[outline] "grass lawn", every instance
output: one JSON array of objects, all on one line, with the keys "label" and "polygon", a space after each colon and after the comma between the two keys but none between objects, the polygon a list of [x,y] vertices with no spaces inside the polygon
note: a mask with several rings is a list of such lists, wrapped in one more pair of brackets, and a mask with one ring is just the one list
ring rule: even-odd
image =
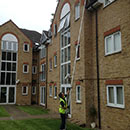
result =
[{"label": "grass lawn", "polygon": [[43,107],[30,106],[17,106],[17,108],[31,115],[35,115],[48,114],[49,111],[45,109],[41,108]]},{"label": "grass lawn", "polygon": [[0,117],[9,117],[10,116],[8,112],[5,110],[3,106],[0,106]]},{"label": "grass lawn", "polygon": [[[0,129],[5,130],[10,130],[8,129],[13,130],[59,130],[60,122],[60,120],[56,119],[30,119],[28,120],[18,120],[10,121],[12,120],[4,121],[0,121]],[[84,128],[80,128],[79,126],[72,124],[68,123],[67,126],[67,130],[89,130],[91,129]]]}]

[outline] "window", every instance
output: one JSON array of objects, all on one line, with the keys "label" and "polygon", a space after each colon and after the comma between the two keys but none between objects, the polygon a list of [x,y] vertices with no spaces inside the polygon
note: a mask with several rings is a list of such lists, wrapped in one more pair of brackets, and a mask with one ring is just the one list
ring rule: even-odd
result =
[{"label": "window", "polygon": [[80,3],[77,3],[75,7],[75,20],[79,19],[80,17]]},{"label": "window", "polygon": [[54,32],[54,36],[58,35],[57,34],[57,25],[55,23],[53,26]]},{"label": "window", "polygon": [[49,92],[49,96],[52,97],[52,86],[50,86]]},{"label": "window", "polygon": [[42,64],[41,67],[41,81],[45,81],[46,77],[46,73],[45,64]]},{"label": "window", "polygon": [[54,58],[54,67],[57,67],[57,55],[55,55]]},{"label": "window", "polygon": [[52,69],[52,59],[50,59],[49,63],[50,67],[50,72]]},{"label": "window", "polygon": [[23,51],[25,52],[29,52],[29,44],[25,43],[23,45]]},{"label": "window", "polygon": [[108,5],[114,1],[116,0],[105,0],[104,2],[104,6],[107,6]]},{"label": "window", "polygon": [[23,67],[23,73],[28,73],[29,71],[29,65],[28,64],[24,64]]},{"label": "window", "polygon": [[41,59],[46,57],[46,49],[43,45],[41,48],[40,55],[40,57]]},{"label": "window", "polygon": [[64,31],[61,35],[61,84],[65,84],[63,85],[67,84],[70,84],[71,82],[70,78],[71,70],[71,52],[70,37],[70,30],[68,30]]},{"label": "window", "polygon": [[54,86],[54,98],[57,98],[57,86]]},{"label": "window", "polygon": [[32,86],[32,94],[35,95],[36,93],[36,86]]},{"label": "window", "polygon": [[81,86],[76,86],[76,101],[77,103],[81,103]]},{"label": "window", "polygon": [[110,106],[115,107],[124,108],[124,89],[122,85],[108,85],[107,88],[107,105]]},{"label": "window", "polygon": [[27,86],[23,86],[22,89],[22,95],[28,95],[28,87]]},{"label": "window", "polygon": [[80,58],[80,45],[79,43],[76,47],[77,54],[76,57],[77,55],[77,60],[81,59]]},{"label": "window", "polygon": [[36,74],[37,72],[37,66],[32,66],[32,74]]},{"label": "window", "polygon": [[112,54],[118,52],[122,51],[121,50],[121,35],[120,31],[118,32],[117,32],[105,37],[105,54],[107,55]]}]

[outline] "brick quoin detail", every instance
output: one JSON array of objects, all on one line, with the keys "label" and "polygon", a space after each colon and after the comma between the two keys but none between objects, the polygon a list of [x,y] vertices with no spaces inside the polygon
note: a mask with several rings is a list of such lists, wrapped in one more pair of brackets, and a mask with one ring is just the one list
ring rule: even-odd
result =
[{"label": "brick quoin detail", "polygon": [[111,29],[108,31],[104,32],[104,37],[109,35],[118,31],[120,31],[120,25],[116,27],[112,29]]},{"label": "brick quoin detail", "polygon": [[106,80],[105,84],[108,85],[123,85],[123,80]]}]

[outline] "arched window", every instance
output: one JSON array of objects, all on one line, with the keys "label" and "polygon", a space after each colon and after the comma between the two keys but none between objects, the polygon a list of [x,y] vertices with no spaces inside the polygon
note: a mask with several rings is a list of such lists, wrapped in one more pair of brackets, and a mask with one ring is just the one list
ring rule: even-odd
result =
[{"label": "arched window", "polygon": [[58,30],[59,33],[62,29],[65,29],[69,27],[70,23],[70,6],[67,2],[63,7],[61,11],[60,20],[60,24]]},{"label": "arched window", "polygon": [[7,33],[9,34],[5,34],[2,38],[2,40],[1,49],[7,51],[5,50],[13,51],[17,51],[18,49],[18,41],[16,37],[17,36],[12,35],[14,34]]}]

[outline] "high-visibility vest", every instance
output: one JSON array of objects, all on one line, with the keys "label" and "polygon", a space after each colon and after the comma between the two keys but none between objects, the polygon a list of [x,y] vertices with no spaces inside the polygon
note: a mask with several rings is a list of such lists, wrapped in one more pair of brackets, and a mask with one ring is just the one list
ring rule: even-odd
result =
[{"label": "high-visibility vest", "polygon": [[60,104],[62,102],[64,103],[64,109],[61,104],[60,105],[59,109],[59,113],[64,114],[66,113],[67,104],[66,103],[61,97],[60,99]]}]

